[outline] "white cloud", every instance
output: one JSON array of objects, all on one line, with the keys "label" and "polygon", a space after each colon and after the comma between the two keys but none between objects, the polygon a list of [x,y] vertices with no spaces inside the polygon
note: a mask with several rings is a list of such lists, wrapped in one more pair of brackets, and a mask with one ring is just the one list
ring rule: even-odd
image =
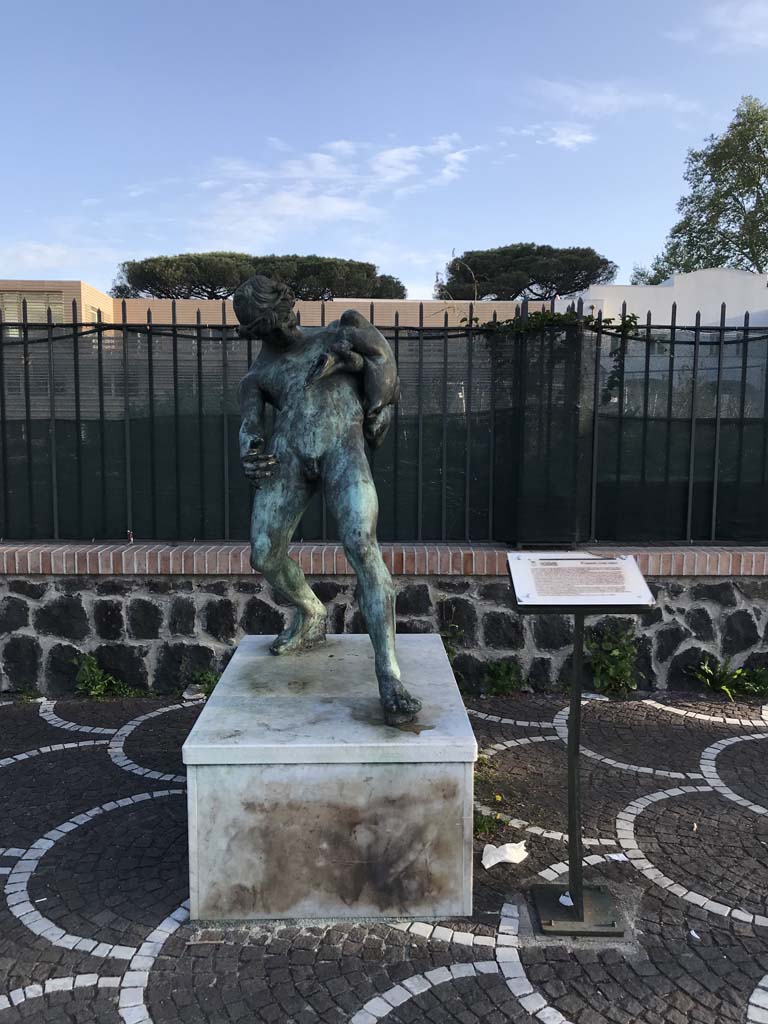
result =
[{"label": "white cloud", "polygon": [[350,157],[355,155],[360,148],[360,144],[353,142],[349,140],[341,139],[324,144],[322,148],[328,150],[337,155],[343,157]]},{"label": "white cloud", "polygon": [[[587,125],[577,122],[543,122],[526,126],[522,128],[504,127],[500,129],[503,134],[513,136],[526,137],[530,138],[540,145],[553,145],[559,148],[574,150],[595,141],[597,137]],[[514,158],[514,153],[508,155]]]},{"label": "white cloud", "polygon": [[598,117],[614,115],[642,109],[662,109],[680,113],[690,113],[701,108],[699,103],[670,92],[627,87],[615,82],[563,81],[540,79],[533,83],[533,92],[543,100],[563,107],[571,113],[589,117]]},{"label": "white cloud", "polygon": [[419,174],[424,156],[424,150],[422,146],[413,145],[404,147],[397,147],[381,150],[372,157],[369,162],[370,169],[375,183],[380,186],[399,183],[405,179]]},{"label": "white cloud", "polygon": [[83,266],[98,263],[110,263],[114,266],[120,258],[119,250],[96,244],[72,245],[61,243],[45,243],[29,240],[9,244],[0,248],[0,276],[17,277],[19,272],[41,272],[46,271],[65,272],[74,279],[82,278]]},{"label": "white cloud", "polygon": [[291,146],[281,138],[273,136],[268,136],[266,141],[270,147],[279,152],[286,152],[291,150]]},{"label": "white cloud", "polygon": [[550,144],[564,149],[575,150],[596,140],[596,136],[585,125],[573,123],[557,123],[549,126],[547,137],[537,140],[541,144]]},{"label": "white cloud", "polygon": [[736,53],[768,48],[768,4],[763,0],[719,0],[698,8],[699,21],[694,24],[687,24],[661,32],[666,39],[678,44],[697,44],[710,53]]},{"label": "white cloud", "polygon": [[724,0],[709,7],[705,16],[705,21],[712,34],[707,36],[714,49],[722,51],[742,51],[768,48],[768,4],[763,0]]}]

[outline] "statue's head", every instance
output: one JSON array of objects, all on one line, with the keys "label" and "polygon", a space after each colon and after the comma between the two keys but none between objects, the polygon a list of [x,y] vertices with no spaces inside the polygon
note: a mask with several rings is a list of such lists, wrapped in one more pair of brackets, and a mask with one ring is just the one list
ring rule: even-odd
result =
[{"label": "statue's head", "polygon": [[283,335],[289,337],[296,328],[296,319],[293,309],[295,296],[287,285],[262,275],[256,275],[249,278],[238,287],[233,296],[234,309],[240,323],[239,334],[242,338],[275,339]]}]

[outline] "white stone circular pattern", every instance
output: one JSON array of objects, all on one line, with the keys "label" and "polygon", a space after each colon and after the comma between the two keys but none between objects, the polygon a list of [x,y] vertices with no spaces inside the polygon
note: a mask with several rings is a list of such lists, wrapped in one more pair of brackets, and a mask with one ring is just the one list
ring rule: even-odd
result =
[{"label": "white stone circular pattern", "polygon": [[167,706],[137,717],[127,723],[116,732],[109,744],[108,753],[114,764],[123,770],[139,775],[151,780],[175,783],[186,785],[186,776],[169,773],[163,773],[141,766],[128,757],[124,751],[124,745],[127,738],[135,729],[145,722],[167,713],[188,708],[192,702]]},{"label": "white stone circular pattern", "polygon": [[768,739],[768,733],[743,736],[731,737],[718,741],[705,749],[701,756],[700,765],[703,777],[720,795],[759,815],[768,815],[768,808],[744,798],[731,789],[720,777],[717,771],[716,763],[718,755],[725,749],[737,743],[763,740]]},{"label": "white stone circular pattern", "polygon": [[134,947],[97,942],[86,937],[68,933],[39,912],[31,901],[28,888],[29,882],[41,858],[58,842],[69,833],[104,813],[139,804],[147,800],[159,799],[169,796],[184,795],[184,789],[148,792],[106,803],[74,817],[52,829],[30,846],[12,868],[5,886],[6,903],[11,913],[30,931],[57,946],[82,951],[99,958],[111,957],[124,960],[132,958],[137,952]]}]

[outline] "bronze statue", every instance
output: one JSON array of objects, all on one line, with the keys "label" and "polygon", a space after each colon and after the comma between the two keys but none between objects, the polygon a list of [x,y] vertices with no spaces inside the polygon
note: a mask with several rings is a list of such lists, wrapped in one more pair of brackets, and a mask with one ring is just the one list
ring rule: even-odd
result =
[{"label": "bronze statue", "polygon": [[[362,316],[352,309],[324,328],[299,328],[293,310],[294,296],[286,285],[257,274],[242,284],[232,297],[242,337],[260,339],[263,348],[240,385],[240,455],[244,473],[255,487],[251,523],[251,565],[296,608],[294,622],[275,639],[271,649],[275,655],[295,653],[324,642],[326,631],[326,609],[309,587],[299,565],[288,556],[289,542],[310,499],[322,486],[328,508],[336,519],[344,551],[358,578],[357,596],[374,650],[376,675],[386,723],[396,725],[413,720],[422,704],[401,685],[395,647],[394,588],[376,540],[378,501],[365,451],[364,439],[376,448],[385,436],[399,392],[397,369],[388,341]],[[264,425],[265,402],[277,411],[272,436],[267,441]]]}]

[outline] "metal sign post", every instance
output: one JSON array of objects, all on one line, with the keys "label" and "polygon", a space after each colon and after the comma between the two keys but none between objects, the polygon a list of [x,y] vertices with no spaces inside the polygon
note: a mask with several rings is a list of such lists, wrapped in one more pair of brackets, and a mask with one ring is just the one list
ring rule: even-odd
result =
[{"label": "metal sign post", "polygon": [[584,624],[586,615],[629,614],[654,606],[655,601],[631,556],[605,557],[579,553],[516,552],[507,555],[515,609],[522,614],[568,614],[574,617],[573,666],[568,724],[567,762],[568,774],[568,832],[569,870],[568,885],[543,885],[533,887],[532,894],[542,932],[546,934],[622,936],[623,929],[614,912],[610,894],[604,886],[584,887],[579,764],[584,647]]}]

